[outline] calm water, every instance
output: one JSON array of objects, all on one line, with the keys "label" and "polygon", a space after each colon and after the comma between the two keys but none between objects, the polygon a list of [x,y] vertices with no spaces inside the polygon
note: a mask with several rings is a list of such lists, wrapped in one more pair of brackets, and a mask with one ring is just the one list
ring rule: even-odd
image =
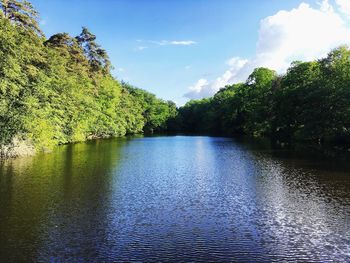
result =
[{"label": "calm water", "polygon": [[295,153],[287,151],[274,151],[264,144],[241,142],[226,138],[178,136],[104,140],[59,147],[54,152],[5,162],[0,167],[0,262],[50,262],[171,261],[216,261],[269,262],[273,261],[350,262],[350,166],[329,161],[298,157]]}]

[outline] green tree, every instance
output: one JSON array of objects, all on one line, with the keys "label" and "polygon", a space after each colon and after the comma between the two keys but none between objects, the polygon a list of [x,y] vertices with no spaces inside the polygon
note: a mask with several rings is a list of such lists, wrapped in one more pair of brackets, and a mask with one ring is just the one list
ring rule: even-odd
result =
[{"label": "green tree", "polygon": [[96,42],[96,36],[89,31],[86,27],[83,27],[82,31],[80,35],[76,37],[77,41],[81,46],[83,49],[86,56],[87,57],[91,67],[91,70],[94,72],[101,71],[106,74],[109,73],[109,72],[111,65],[107,52],[99,46]]},{"label": "green tree", "polygon": [[49,150],[55,145],[103,137],[120,136],[148,131],[160,132],[168,129],[168,120],[176,114],[176,108],[174,104],[159,99],[154,95],[143,90],[121,83],[111,76],[108,56],[95,42],[96,37],[86,29],[78,38],[72,37],[66,33],[58,33],[45,40],[37,34],[33,34],[33,28],[21,26],[5,16],[9,11],[1,11],[0,26],[0,99],[0,154],[4,155],[12,145],[22,142],[35,147],[38,151]]},{"label": "green tree", "polygon": [[0,13],[2,17],[9,20],[17,25],[22,26],[42,36],[44,36],[39,26],[38,19],[38,13],[33,7],[31,3],[27,1],[11,0],[0,0],[0,8],[1,12]]},{"label": "green tree", "polygon": [[251,134],[257,136],[266,135],[270,134],[271,130],[272,107],[273,101],[273,92],[272,85],[275,80],[277,76],[276,72],[272,70],[265,68],[256,68],[253,72],[248,78],[244,89],[241,89],[241,94],[244,98],[242,107],[245,114],[244,133]]}]

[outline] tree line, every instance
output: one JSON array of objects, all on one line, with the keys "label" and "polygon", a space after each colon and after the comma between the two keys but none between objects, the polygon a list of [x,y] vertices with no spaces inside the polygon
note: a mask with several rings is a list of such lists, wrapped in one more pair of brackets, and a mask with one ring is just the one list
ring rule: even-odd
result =
[{"label": "tree line", "polygon": [[98,43],[94,34],[85,26],[77,37],[63,32],[46,38],[39,26],[38,13],[28,1],[14,0],[0,0],[0,155],[4,156],[19,142],[30,144],[36,151],[49,150],[56,145],[96,138],[113,137],[148,132],[173,132],[218,134],[228,136],[240,135],[265,136],[278,140],[291,143],[295,141],[350,143],[350,49],[345,45],[331,51],[325,58],[309,62],[294,61],[284,75],[278,75],[275,71],[265,68],[256,68],[245,82],[226,86],[217,92],[213,97],[190,101],[182,107],[177,108],[174,102],[158,99],[155,95],[114,78],[111,73],[112,67],[107,53]]},{"label": "tree line", "polygon": [[309,62],[303,62],[299,61],[293,62],[284,75],[279,75],[274,71],[267,68],[258,68],[254,70],[245,82],[226,86],[220,90],[212,97],[199,100],[192,100],[179,109],[179,115],[172,121],[174,129],[184,132],[218,134],[231,136],[235,135],[266,136],[282,142],[291,143],[299,141],[315,142],[319,143],[326,142],[342,144],[350,144],[350,50],[346,45],[333,50],[324,58]]},{"label": "tree line", "polygon": [[17,142],[25,141],[34,147],[36,151],[48,150],[57,145],[72,142],[82,141],[93,138],[99,138],[146,132],[159,132],[167,129],[168,120],[176,115],[177,111],[176,106],[173,102],[161,100],[151,93],[115,79],[111,73],[111,65],[107,52],[96,42],[96,36],[84,26],[79,36],[71,36],[67,33],[58,33],[48,38],[44,36],[38,22],[38,13],[28,1],[12,0],[0,0],[0,151],[1,155],[9,154],[9,150]]}]

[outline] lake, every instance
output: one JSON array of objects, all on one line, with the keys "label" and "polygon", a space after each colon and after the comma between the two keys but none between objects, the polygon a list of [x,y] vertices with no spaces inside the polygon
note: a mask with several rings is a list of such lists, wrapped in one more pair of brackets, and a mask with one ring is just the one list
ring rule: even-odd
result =
[{"label": "lake", "polygon": [[299,261],[308,262],[350,262],[350,167],[347,163],[325,158],[314,158],[306,152],[301,155],[293,150],[273,150],[268,143],[216,137],[194,136],[165,136],[161,137],[139,137],[99,140],[57,147],[52,153],[4,161],[0,166],[0,262],[94,262],[128,261],[149,262],[163,261],[184,262],[203,262],[207,261],[226,262],[238,261],[247,262]]}]

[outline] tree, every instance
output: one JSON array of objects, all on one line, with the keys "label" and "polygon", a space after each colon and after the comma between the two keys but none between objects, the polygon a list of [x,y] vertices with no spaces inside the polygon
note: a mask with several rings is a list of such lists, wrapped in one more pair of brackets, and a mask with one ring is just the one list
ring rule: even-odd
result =
[{"label": "tree", "polygon": [[253,72],[248,78],[245,85],[238,91],[238,96],[241,96],[242,107],[242,111],[244,114],[244,118],[243,129],[246,134],[250,134],[256,136],[266,135],[270,134],[271,130],[272,105],[273,103],[273,92],[272,85],[277,76],[276,72],[272,70],[265,68],[256,68]]},{"label": "tree", "polygon": [[45,44],[45,45],[53,47],[58,47],[73,46],[75,43],[76,42],[74,38],[70,37],[68,33],[58,33],[56,34],[51,36],[48,40],[44,42]]},{"label": "tree", "polygon": [[84,67],[89,64],[88,63],[87,59],[85,56],[84,52],[82,48],[79,44],[76,38],[71,37],[68,33],[58,33],[53,35],[48,39],[43,44],[51,49],[58,49],[60,52],[62,56],[70,56],[72,70],[76,70],[75,66],[80,65]]},{"label": "tree", "polygon": [[36,96],[40,93],[37,83],[43,79],[42,69],[45,64],[45,58],[42,49],[41,39],[38,36],[29,34],[27,30],[21,27],[17,27],[7,19],[0,19],[0,110],[0,145],[10,143],[16,135],[19,135],[25,132],[24,118],[29,114],[29,97]]},{"label": "tree", "polygon": [[336,140],[343,143],[345,142],[350,143],[350,67],[350,50],[348,46],[342,46],[335,49],[330,52],[327,57],[319,61],[321,74],[319,82],[327,92],[323,93],[325,97],[323,101],[322,114],[322,122],[327,121],[327,125],[323,125],[323,136],[328,140]]},{"label": "tree", "polygon": [[83,27],[82,31],[80,35],[76,37],[76,39],[78,43],[83,49],[86,56],[87,57],[91,67],[92,72],[96,72],[101,71],[106,74],[109,73],[111,65],[108,55],[105,50],[100,47],[96,42],[96,36],[89,31],[86,27]]},{"label": "tree", "polygon": [[38,18],[38,13],[33,7],[31,3],[25,0],[24,1],[16,0],[0,0],[0,7],[1,13],[0,11],[2,17],[8,19],[15,24],[21,26],[34,32],[43,37],[43,33],[39,27]]},{"label": "tree", "polygon": [[168,121],[176,116],[177,112],[175,103],[168,101],[157,99],[155,95],[144,90],[134,87],[127,83],[123,82],[122,83],[123,88],[129,92],[129,93],[142,110],[141,113],[143,117],[144,122],[143,131],[147,133],[162,132],[168,130]]},{"label": "tree", "polygon": [[[8,151],[14,144],[24,142],[37,150],[48,150],[56,145],[96,138],[116,136],[139,133],[151,130],[156,132],[168,129],[168,120],[176,114],[176,108],[174,104],[159,99],[154,95],[134,87],[127,87],[112,77],[109,71],[109,63],[107,54],[95,43],[95,37],[85,29],[80,38],[72,38],[68,33],[58,33],[43,42],[43,38],[24,27],[15,23],[7,17],[9,12],[6,8],[0,20],[0,156],[8,155]],[[94,67],[99,64],[99,68]]]}]

